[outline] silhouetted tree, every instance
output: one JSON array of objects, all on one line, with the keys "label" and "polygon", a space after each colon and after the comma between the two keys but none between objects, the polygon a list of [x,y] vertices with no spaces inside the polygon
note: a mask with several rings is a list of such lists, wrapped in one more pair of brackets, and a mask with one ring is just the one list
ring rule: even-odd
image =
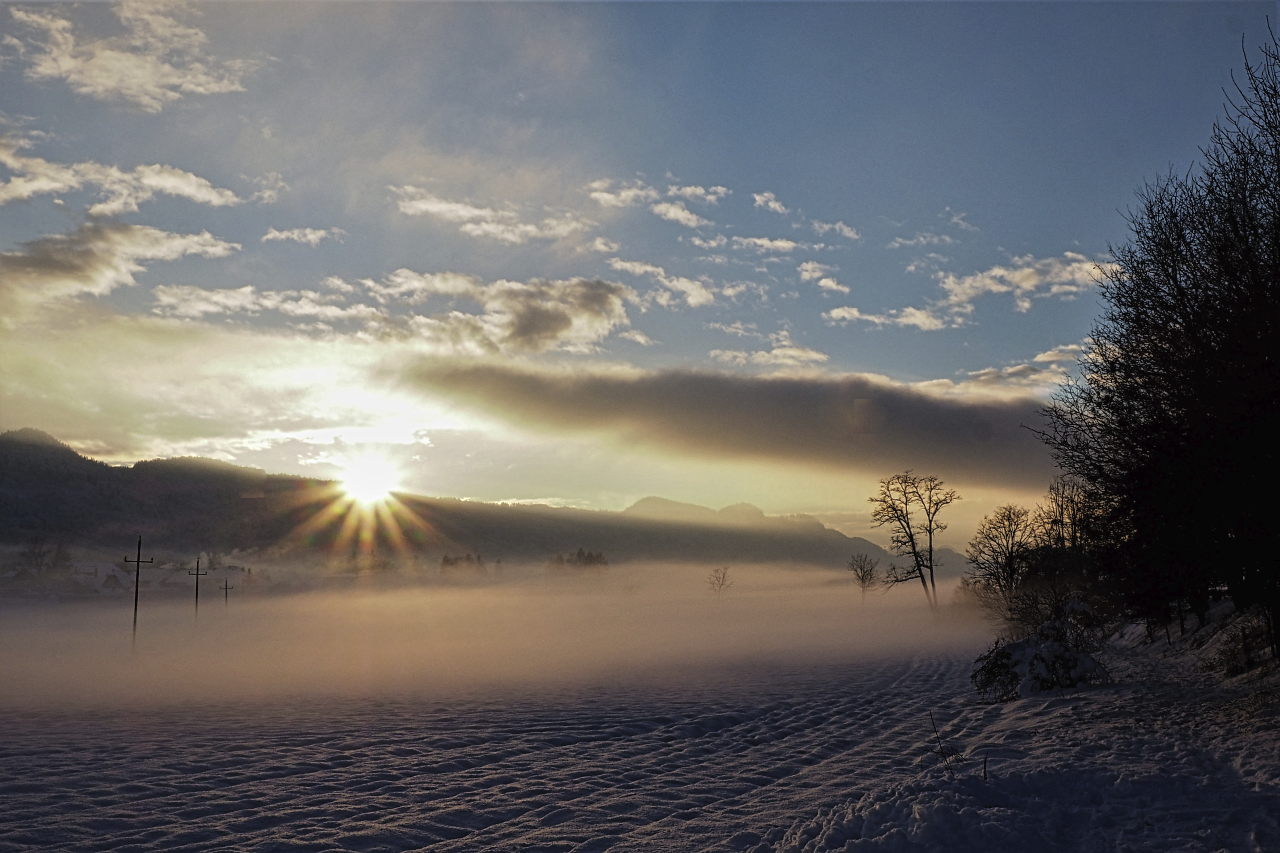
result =
[{"label": "silhouetted tree", "polygon": [[707,580],[708,586],[711,591],[718,596],[725,592],[733,584],[733,580],[729,577],[730,571],[729,566],[723,566],[712,570],[709,574]]},{"label": "silhouetted tree", "polygon": [[944,489],[942,480],[933,476],[917,477],[908,471],[881,479],[878,494],[868,499],[874,506],[872,518],[877,527],[886,525],[890,527],[892,549],[898,556],[909,557],[912,561],[909,567],[890,566],[885,582],[892,585],[919,579],[930,607],[936,610],[937,600],[934,573],[934,535],[948,526],[937,519],[939,511],[960,498],[954,490]]},{"label": "silhouetted tree", "polygon": [[965,552],[970,568],[965,575],[965,579],[983,607],[994,617],[1008,624],[1013,614],[1015,597],[1021,589],[1031,566],[1035,532],[1030,511],[1022,507],[1010,504],[998,508],[993,515],[984,517]]},{"label": "silhouetted tree", "polygon": [[1130,242],[1112,250],[1115,262],[1100,268],[1104,311],[1080,360],[1080,379],[1065,383],[1046,410],[1050,426],[1043,436],[1060,465],[1102,500],[1111,552],[1104,568],[1133,614],[1157,619],[1179,600],[1200,607],[1216,587],[1225,584],[1237,606],[1260,608],[1275,649],[1280,586],[1276,549],[1269,544],[1275,522],[1271,486],[1276,463],[1274,428],[1280,409],[1280,52],[1274,35],[1256,65],[1245,56],[1245,77],[1228,96],[1227,119],[1215,125],[1199,171],[1170,175],[1140,189],[1138,210],[1129,214]]},{"label": "silhouetted tree", "polygon": [[880,584],[881,580],[877,570],[879,561],[864,554],[854,554],[848,562],[848,569],[852,572],[855,583],[859,586],[861,594],[861,603],[865,606],[865,596],[870,589]]}]

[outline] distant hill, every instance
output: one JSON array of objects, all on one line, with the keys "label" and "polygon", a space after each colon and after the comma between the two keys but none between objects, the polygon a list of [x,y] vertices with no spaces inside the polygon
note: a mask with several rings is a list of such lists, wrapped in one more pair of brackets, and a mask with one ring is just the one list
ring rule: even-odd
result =
[{"label": "distant hill", "polygon": [[[339,538],[342,518],[325,516],[324,510],[342,497],[334,482],[276,474],[198,457],[141,461],[130,467],[111,466],[82,456],[47,434],[27,429],[0,434],[0,543],[20,545],[34,536],[124,554],[142,534],[148,546],[178,552],[278,547],[301,552],[328,552]],[[748,503],[718,510],[647,496],[622,512],[593,511],[534,505],[513,505],[398,495],[418,521],[402,525],[406,547],[427,559],[470,553],[507,561],[544,561],[558,553],[602,550],[612,564],[645,559],[735,563],[780,562],[843,568],[851,555],[861,552],[888,564],[890,555],[874,543],[831,530],[810,516],[770,516]]]}]

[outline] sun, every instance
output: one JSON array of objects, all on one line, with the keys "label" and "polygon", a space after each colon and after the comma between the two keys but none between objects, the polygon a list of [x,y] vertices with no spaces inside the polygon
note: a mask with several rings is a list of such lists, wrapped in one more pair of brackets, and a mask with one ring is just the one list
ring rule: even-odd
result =
[{"label": "sun", "polygon": [[345,467],[341,482],[342,488],[346,495],[363,504],[370,505],[386,500],[392,492],[400,488],[400,475],[396,467],[385,459],[373,456],[362,456],[351,459]]}]

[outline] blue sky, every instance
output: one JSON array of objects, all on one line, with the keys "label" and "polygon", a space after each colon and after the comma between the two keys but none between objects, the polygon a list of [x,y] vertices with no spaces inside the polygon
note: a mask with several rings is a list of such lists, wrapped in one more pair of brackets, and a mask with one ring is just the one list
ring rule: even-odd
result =
[{"label": "blue sky", "polygon": [[419,493],[617,509],[648,493],[715,505],[751,500],[771,512],[813,512],[851,533],[865,530],[865,501],[878,478],[907,467],[941,475],[966,495],[960,530],[1000,502],[1035,500],[1053,471],[1027,430],[1098,313],[1094,275],[1126,233],[1123,215],[1142,181],[1193,167],[1248,47],[1263,40],[1272,3],[667,3],[471,4],[289,3],[6,5],[0,18],[0,427],[40,426],[82,450],[116,461],[196,453],[277,470],[333,476],[375,453],[401,474],[401,485]]}]

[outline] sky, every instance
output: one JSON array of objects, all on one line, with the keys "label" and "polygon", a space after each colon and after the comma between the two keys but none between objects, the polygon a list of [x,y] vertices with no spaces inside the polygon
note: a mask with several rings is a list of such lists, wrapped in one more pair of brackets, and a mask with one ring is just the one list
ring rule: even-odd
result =
[{"label": "sky", "polygon": [[426,495],[618,510],[649,494],[716,507],[747,501],[772,514],[807,512],[848,533],[866,536],[876,480],[907,469],[939,476],[961,493],[950,535],[961,546],[983,514],[1008,501],[1033,504],[1055,474],[1036,435],[1042,407],[1073,365],[1101,308],[1097,287],[1143,182],[1194,168],[1248,50],[1263,42],[1275,3],[552,3],[132,3],[6,4],[0,11],[0,429],[35,427],[107,462],[196,454],[285,473],[331,478],[361,467],[391,471],[400,489]]}]

